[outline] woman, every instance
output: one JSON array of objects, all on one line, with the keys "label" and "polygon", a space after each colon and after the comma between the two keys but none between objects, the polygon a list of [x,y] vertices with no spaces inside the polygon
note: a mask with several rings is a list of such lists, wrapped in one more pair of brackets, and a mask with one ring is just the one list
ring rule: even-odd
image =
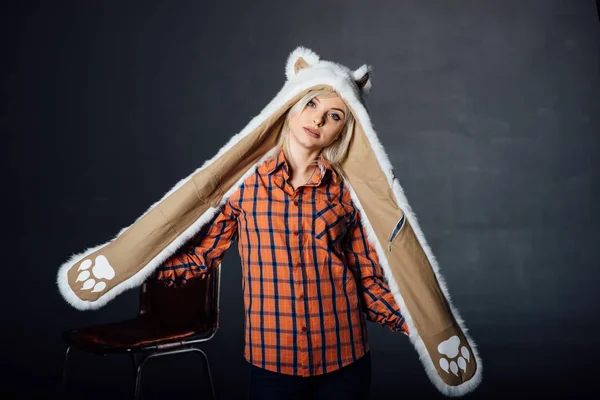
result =
[{"label": "woman", "polygon": [[[328,396],[327,389],[340,394],[349,387],[348,397],[363,395],[368,389],[368,353],[364,316],[408,335],[431,382],[444,395],[456,397],[474,390],[482,380],[482,362],[457,310],[451,301],[437,261],[397,178],[388,156],[373,127],[363,97],[371,88],[370,66],[364,64],[355,70],[323,58],[301,45],[289,54],[285,67],[286,80],[280,91],[244,128],[229,139],[210,160],[181,180],[132,224],[124,228],[111,240],[73,255],[60,266],[56,281],[62,297],[79,311],[100,308],[125,291],[137,287],[154,274],[169,284],[180,284],[191,278],[200,278],[218,262],[236,237],[243,265],[243,287],[246,310],[246,358],[251,365],[250,388],[254,396],[290,397],[272,386],[279,384],[300,393],[302,388],[315,388],[315,396]],[[336,92],[328,93],[308,92],[327,88]],[[382,269],[389,285],[383,282]]]},{"label": "woman", "polygon": [[368,397],[371,374],[365,317],[399,331],[407,332],[406,323],[385,281],[376,253],[367,240],[360,222],[360,214],[344,184],[343,173],[339,165],[347,150],[353,130],[354,118],[348,107],[334,90],[310,91],[295,104],[287,114],[274,157],[268,159],[247,178],[214,218],[183,250],[174,254],[157,270],[156,278],[170,285],[180,285],[189,279],[202,278],[223,259],[224,253],[237,237],[243,272],[243,289],[246,320],[245,357],[249,364],[249,393],[251,399],[330,399],[334,398],[363,399]]}]

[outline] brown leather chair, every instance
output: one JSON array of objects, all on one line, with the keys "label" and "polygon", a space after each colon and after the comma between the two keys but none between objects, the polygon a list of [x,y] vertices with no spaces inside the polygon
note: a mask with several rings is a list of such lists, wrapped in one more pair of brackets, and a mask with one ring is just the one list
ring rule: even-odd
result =
[{"label": "brown leather chair", "polygon": [[213,398],[216,398],[207,355],[194,345],[212,339],[218,329],[220,286],[220,265],[203,279],[190,280],[184,285],[177,288],[170,288],[150,277],[140,287],[140,303],[138,315],[134,318],[120,322],[90,326],[64,332],[63,337],[67,344],[63,368],[61,391],[63,399],[66,393],[68,359],[70,351],[75,348],[91,353],[101,355],[125,353],[131,354],[135,378],[135,386],[134,399],[139,399],[141,395],[141,376],[143,367],[149,359],[160,356],[194,352],[201,355],[205,364]]}]

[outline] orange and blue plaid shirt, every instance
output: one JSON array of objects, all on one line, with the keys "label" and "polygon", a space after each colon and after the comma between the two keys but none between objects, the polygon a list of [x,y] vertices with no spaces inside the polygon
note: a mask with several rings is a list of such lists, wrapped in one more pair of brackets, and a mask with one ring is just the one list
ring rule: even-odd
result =
[{"label": "orange and blue plaid shirt", "polygon": [[377,255],[360,222],[360,211],[356,208],[343,179],[335,183],[338,175],[325,158],[319,155],[320,169],[309,182],[294,189],[289,182],[289,167],[282,149],[277,156],[266,160],[240,186],[211,220],[193,239],[158,268],[155,277],[169,285],[179,285],[190,279],[205,277],[208,271],[222,261],[225,252],[237,238],[242,267],[242,282],[245,311],[245,358],[250,364],[275,372],[292,375],[309,376],[332,372],[361,358],[368,350],[366,319],[378,322],[408,336],[408,327],[384,279]]}]

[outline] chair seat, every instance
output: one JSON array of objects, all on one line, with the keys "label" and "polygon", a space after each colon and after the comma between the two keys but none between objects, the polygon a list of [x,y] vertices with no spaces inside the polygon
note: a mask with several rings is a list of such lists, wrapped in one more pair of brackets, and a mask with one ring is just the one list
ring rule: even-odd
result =
[{"label": "chair seat", "polygon": [[98,352],[116,352],[150,345],[167,343],[185,339],[207,337],[211,335],[214,327],[202,322],[166,322],[151,315],[141,315],[132,319],[119,322],[91,326],[80,329],[75,329],[65,332],[63,336],[66,341],[79,347]]}]

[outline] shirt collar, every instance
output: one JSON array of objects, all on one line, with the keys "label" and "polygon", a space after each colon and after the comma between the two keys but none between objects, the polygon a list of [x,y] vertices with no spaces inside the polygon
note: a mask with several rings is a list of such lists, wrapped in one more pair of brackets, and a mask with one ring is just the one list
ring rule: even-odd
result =
[{"label": "shirt collar", "polygon": [[[279,167],[283,167],[287,173],[289,170],[289,166],[285,157],[283,149],[280,149],[275,158],[270,158],[264,165],[265,168],[264,171],[265,174],[269,175],[276,171]],[[324,158],[320,152],[317,158],[320,162],[323,167],[322,172],[323,177],[326,172],[326,170],[330,170],[333,177],[337,177],[337,174],[329,162],[329,161]]]}]

